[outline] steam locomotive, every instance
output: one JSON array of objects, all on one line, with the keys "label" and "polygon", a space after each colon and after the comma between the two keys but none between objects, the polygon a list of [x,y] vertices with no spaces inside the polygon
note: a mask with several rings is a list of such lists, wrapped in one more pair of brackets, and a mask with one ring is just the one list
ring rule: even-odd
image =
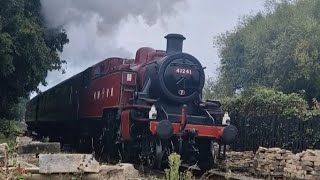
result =
[{"label": "steam locomotive", "polygon": [[164,164],[167,156],[172,152],[179,152],[184,164],[196,164],[202,169],[208,169],[212,165],[217,153],[213,149],[213,142],[222,145],[229,144],[235,140],[237,133],[237,128],[232,125],[221,123],[224,113],[220,107],[220,101],[209,101],[203,102],[201,96],[205,81],[204,69],[198,60],[191,55],[182,52],[183,41],[185,37],[179,34],[168,34],[166,51],[157,50],[147,47],[140,48],[136,53],[135,59],[126,59],[115,57],[106,59],[92,66],[31,99],[27,104],[26,119],[29,130],[39,137],[49,137],[50,141],[58,141],[80,152],[93,151],[99,158],[116,159],[123,161],[138,161],[147,165],[159,168]]}]

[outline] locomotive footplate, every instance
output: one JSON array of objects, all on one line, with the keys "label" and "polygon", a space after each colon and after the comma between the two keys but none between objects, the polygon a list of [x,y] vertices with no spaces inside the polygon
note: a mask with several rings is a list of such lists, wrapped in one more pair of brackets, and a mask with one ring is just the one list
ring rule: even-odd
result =
[{"label": "locomotive footplate", "polygon": [[[203,125],[189,124],[185,124],[184,131],[180,131],[181,125],[180,123],[171,123],[173,130],[174,135],[181,136],[186,132],[192,131],[196,131],[197,136],[208,137],[219,139],[222,138],[223,132],[225,128],[226,127],[220,126],[209,126]],[[153,135],[157,135],[157,128],[160,122],[158,121],[150,121],[149,128],[151,132]],[[170,128],[172,127],[167,127]]]},{"label": "locomotive footplate", "polygon": [[[235,139],[238,133],[238,131],[236,127],[232,125],[222,126],[214,126],[202,125],[190,124],[186,124],[182,132],[181,129],[181,123],[165,123],[168,125],[167,129],[173,129],[173,135],[178,136],[182,136],[187,132],[193,132],[193,130],[196,134],[195,137],[206,137],[214,139],[224,143],[224,144],[228,144],[232,143]],[[158,125],[163,123],[160,121],[150,121],[149,126],[149,130],[151,131],[152,135],[156,135],[158,134],[157,130]],[[166,121],[168,120],[164,120],[162,121]]]}]

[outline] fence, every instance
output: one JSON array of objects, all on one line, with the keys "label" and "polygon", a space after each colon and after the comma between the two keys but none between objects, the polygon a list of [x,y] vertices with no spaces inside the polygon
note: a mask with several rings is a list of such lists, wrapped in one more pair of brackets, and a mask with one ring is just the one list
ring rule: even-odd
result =
[{"label": "fence", "polygon": [[231,145],[232,149],[238,151],[253,150],[257,150],[259,146],[268,147],[278,147],[290,150],[294,152],[299,152],[306,149],[320,149],[320,117],[314,117],[306,121],[299,119],[284,118],[270,117],[259,117],[252,119],[246,119],[240,116],[232,117],[232,124],[238,128],[239,132],[236,142]]}]

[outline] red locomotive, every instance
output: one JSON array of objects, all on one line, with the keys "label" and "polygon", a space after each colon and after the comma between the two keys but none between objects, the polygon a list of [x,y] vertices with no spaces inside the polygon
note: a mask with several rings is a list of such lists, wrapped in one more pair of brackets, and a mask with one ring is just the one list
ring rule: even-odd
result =
[{"label": "red locomotive", "polygon": [[137,51],[135,59],[111,58],[106,59],[78,74],[64,81],[30,100],[27,104],[26,120],[30,131],[34,131],[39,137],[48,136],[51,141],[59,141],[64,144],[71,144],[73,148],[79,151],[92,150],[101,157],[107,156],[119,158],[123,161],[141,161],[151,166],[160,167],[166,156],[173,151],[180,153],[184,163],[197,163],[202,170],[209,168],[214,158],[213,143],[227,144],[233,141],[237,134],[237,129],[231,125],[222,125],[221,121],[223,114],[219,101],[212,101],[202,102],[201,95],[205,80],[205,76],[202,65],[196,58],[189,54],[182,52],[182,48],[184,37],[178,34],[170,34],[166,36],[167,42],[166,51],[156,50],[146,47],[141,48]]}]

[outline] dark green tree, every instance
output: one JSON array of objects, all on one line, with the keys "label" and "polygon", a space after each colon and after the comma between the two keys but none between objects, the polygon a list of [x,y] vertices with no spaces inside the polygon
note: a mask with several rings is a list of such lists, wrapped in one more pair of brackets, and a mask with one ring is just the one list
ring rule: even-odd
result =
[{"label": "dark green tree", "polygon": [[288,93],[294,93],[304,91],[309,101],[313,98],[320,98],[320,0],[288,0],[286,1],[270,1],[265,10],[257,14],[244,17],[235,29],[229,32],[224,33],[216,38],[215,44],[218,49],[221,60],[220,75],[213,90],[232,96],[236,89],[246,89],[254,85],[260,85],[273,88]]},{"label": "dark green tree", "polygon": [[48,71],[57,70],[61,70],[61,64],[65,62],[59,59],[58,53],[63,51],[63,45],[69,42],[66,34],[63,30],[57,29],[48,29],[41,13],[41,5],[40,0],[1,0],[0,3],[0,87],[0,117],[8,117],[10,110],[18,101],[18,97],[28,97],[29,93],[37,89],[39,83],[46,84],[45,80]]}]

